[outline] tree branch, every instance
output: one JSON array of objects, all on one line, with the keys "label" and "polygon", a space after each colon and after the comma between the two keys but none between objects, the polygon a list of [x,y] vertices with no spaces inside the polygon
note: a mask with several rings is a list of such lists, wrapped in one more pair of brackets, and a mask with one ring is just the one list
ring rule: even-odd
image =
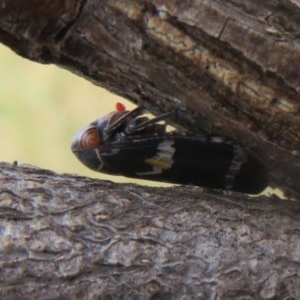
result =
[{"label": "tree branch", "polygon": [[66,0],[42,1],[2,0],[0,12],[0,39],[20,54],[36,61],[60,65],[136,103],[142,103],[153,112],[177,110],[176,123],[194,131],[201,129],[231,137],[261,159],[270,170],[271,186],[280,187],[291,194],[299,195],[300,167],[300,118],[299,109],[300,57],[297,34],[300,30],[297,16],[300,12],[299,5],[294,1],[265,1],[261,4],[250,1],[220,2],[216,1],[204,2],[153,1],[127,0],[88,1]]},{"label": "tree branch", "polygon": [[[0,296],[6,299],[84,298],[91,299],[100,297],[125,298],[177,298],[184,296],[197,298],[284,298],[299,298],[299,202],[260,197],[258,202],[246,196],[191,187],[160,189],[114,184],[75,176],[59,175],[44,170],[1,164],[0,176]],[[272,185],[281,188],[300,201],[300,118],[299,109],[300,55],[298,42],[299,24],[299,5],[294,1],[238,1],[106,0],[50,0],[0,0],[0,40],[22,56],[43,63],[53,63],[68,69],[136,103],[141,103],[155,113],[175,110],[177,114],[176,124],[195,131],[202,129],[233,138],[264,163],[269,170]]]},{"label": "tree branch", "polygon": [[0,254],[0,299],[53,299],[61,297],[68,299],[92,299],[109,297],[115,299],[149,298],[154,299],[165,299],[186,297],[208,299],[216,295],[221,299],[231,299],[239,296],[266,299],[299,298],[299,275],[299,216],[300,203],[260,197],[259,201],[254,201],[243,195],[206,190],[194,187],[155,188],[118,184],[75,176],[59,175],[49,171],[26,166],[13,166],[1,163],[0,184],[5,187],[0,193],[0,224],[1,232]]}]

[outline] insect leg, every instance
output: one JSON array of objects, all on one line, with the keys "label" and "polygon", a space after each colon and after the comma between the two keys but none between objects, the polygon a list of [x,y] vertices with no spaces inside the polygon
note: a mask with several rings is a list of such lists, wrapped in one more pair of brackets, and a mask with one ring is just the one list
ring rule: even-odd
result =
[{"label": "insect leg", "polygon": [[126,134],[132,134],[143,130],[149,126],[150,126],[159,122],[167,119],[174,115],[174,112],[168,112],[170,113],[166,113],[152,119],[150,119],[137,125],[135,124],[129,125],[126,129]]},{"label": "insect leg", "polygon": [[127,122],[128,118],[133,118],[139,115],[143,112],[144,108],[142,106],[138,106],[138,107],[132,110],[125,113],[119,118],[114,122],[108,126],[104,133],[104,140],[107,138],[116,130],[126,122]]}]

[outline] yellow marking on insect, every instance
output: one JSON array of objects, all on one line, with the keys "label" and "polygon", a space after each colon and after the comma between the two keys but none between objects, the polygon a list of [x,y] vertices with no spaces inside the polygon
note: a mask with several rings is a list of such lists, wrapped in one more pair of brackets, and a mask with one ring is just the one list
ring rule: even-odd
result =
[{"label": "yellow marking on insect", "polygon": [[154,167],[158,168],[162,170],[167,170],[171,168],[172,166],[173,165],[168,162],[154,158],[148,158],[150,159],[145,159],[145,163],[146,163]]},{"label": "yellow marking on insect", "polygon": [[162,174],[162,171],[172,168],[173,160],[173,156],[175,152],[175,148],[173,146],[174,141],[172,139],[170,140],[165,140],[158,144],[157,149],[157,154],[153,157],[144,160],[145,163],[153,167],[152,171],[143,172],[139,172],[135,173],[139,176],[152,175]]}]

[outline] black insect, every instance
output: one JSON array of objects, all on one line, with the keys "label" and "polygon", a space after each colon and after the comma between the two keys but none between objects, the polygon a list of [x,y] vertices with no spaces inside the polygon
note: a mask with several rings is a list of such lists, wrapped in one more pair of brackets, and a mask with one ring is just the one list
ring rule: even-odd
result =
[{"label": "black insect", "polygon": [[138,107],[131,111],[126,111],[122,105],[118,104],[117,110],[97,120],[79,132],[75,137],[72,143],[72,151],[83,164],[93,170],[109,174],[151,180],[183,184],[196,185],[212,188],[231,190],[252,194],[257,194],[264,190],[268,184],[268,175],[263,165],[251,155],[246,153],[240,146],[225,138],[213,136],[203,133],[181,133],[174,131],[166,132],[166,124],[161,122],[170,117],[170,112],[154,118],[145,117],[143,107]]}]

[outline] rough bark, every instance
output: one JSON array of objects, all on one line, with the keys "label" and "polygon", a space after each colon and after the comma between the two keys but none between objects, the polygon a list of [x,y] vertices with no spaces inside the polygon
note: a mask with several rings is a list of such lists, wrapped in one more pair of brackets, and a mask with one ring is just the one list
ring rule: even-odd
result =
[{"label": "rough bark", "polygon": [[[1,243],[0,293],[4,299],[54,299],[111,297],[136,298],[177,298],[185,296],[192,298],[246,299],[299,298],[299,206],[298,202],[280,202],[275,199],[252,201],[245,196],[208,191],[198,188],[154,189],[131,186],[123,186],[70,176],[61,177],[42,170],[1,165],[0,223]],[[175,123],[195,131],[202,129],[233,138],[262,160],[269,169],[272,185],[280,187],[300,201],[300,98],[299,3],[295,1],[240,1],[94,0],[79,1],[73,0],[0,0],[0,40],[22,56],[43,63],[53,63],[68,69],[137,103],[141,103],[155,113],[173,110],[177,111]]]},{"label": "rough bark", "polygon": [[176,110],[177,116],[175,122],[195,131],[201,129],[231,137],[236,140],[264,162],[270,171],[272,185],[294,194],[300,194],[300,105],[299,101],[300,81],[299,22],[300,6],[297,1],[243,1],[234,1],[116,0],[99,1],[57,0],[0,0],[0,39],[23,56],[44,63],[54,63],[68,69],[137,103],[142,103],[154,112]]},{"label": "rough bark", "polygon": [[284,201],[273,198],[262,197],[256,202],[244,196],[218,191],[210,191],[195,187],[163,188],[159,189],[132,185],[123,185],[75,176],[58,175],[48,171],[31,167],[1,164],[0,179],[1,190],[0,197],[0,299],[181,299],[296,299],[300,297],[300,279],[299,274],[300,254],[299,231],[300,224],[299,217],[300,202]]}]

